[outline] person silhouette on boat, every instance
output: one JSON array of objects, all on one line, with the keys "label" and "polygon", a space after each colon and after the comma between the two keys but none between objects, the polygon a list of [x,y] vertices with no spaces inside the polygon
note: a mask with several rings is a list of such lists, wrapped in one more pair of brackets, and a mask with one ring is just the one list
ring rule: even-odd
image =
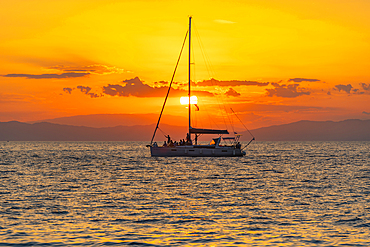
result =
[{"label": "person silhouette on boat", "polygon": [[190,144],[191,141],[189,133],[187,133],[186,140],[186,144]]},{"label": "person silhouette on boat", "polygon": [[239,149],[241,148],[241,145],[239,141],[236,145],[236,148]]},{"label": "person silhouette on boat", "polygon": [[167,143],[170,144],[171,140],[170,136],[169,135],[165,136],[167,135],[164,136],[167,138]]}]

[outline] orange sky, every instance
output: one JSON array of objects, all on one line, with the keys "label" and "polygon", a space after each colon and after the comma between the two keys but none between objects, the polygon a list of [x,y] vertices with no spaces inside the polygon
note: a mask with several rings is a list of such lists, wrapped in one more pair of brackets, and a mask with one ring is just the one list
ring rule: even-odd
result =
[{"label": "orange sky", "polygon": [[[302,120],[342,120],[350,118],[370,119],[370,111],[370,4],[369,0],[317,0],[305,1],[301,0],[187,1],[163,1],[55,0],[15,0],[0,2],[0,121],[31,121],[76,115],[114,113],[159,113],[166,90],[158,87],[168,86],[188,24],[188,15],[193,15],[194,26],[193,39],[194,70],[192,74],[199,100],[199,123],[215,116],[220,108],[215,103],[223,103],[227,106],[220,110],[232,108],[249,128],[254,128]],[[178,102],[181,95],[185,96],[186,66],[187,58],[183,56],[175,81],[174,90],[164,114],[186,116],[186,109]],[[199,45],[203,47],[208,65],[204,61]]]}]

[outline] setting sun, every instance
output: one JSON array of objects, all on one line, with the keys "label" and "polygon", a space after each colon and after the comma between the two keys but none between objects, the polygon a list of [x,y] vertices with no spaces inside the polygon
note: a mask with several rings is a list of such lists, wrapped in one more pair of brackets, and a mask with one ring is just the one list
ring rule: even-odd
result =
[{"label": "setting sun", "polygon": [[[188,105],[189,103],[189,97],[181,97],[180,100],[181,105]],[[190,99],[190,104],[197,104],[198,102],[197,96],[191,96]]]}]

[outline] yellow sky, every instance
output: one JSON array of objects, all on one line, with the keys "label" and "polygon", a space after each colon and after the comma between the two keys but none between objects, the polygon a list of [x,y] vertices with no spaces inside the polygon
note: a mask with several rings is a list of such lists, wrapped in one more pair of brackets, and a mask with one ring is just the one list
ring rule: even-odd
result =
[{"label": "yellow sky", "polygon": [[[344,1],[325,0],[317,1],[284,0],[234,1],[80,1],[13,0],[0,2],[0,89],[0,121],[27,121],[84,114],[105,113],[159,113],[164,95],[153,87],[164,85],[155,82],[170,81],[187,27],[189,14],[193,16],[194,26],[194,66],[193,80],[198,82],[212,78],[225,83],[205,86],[195,86],[194,90],[210,92],[237,110],[243,120],[252,128],[306,119],[311,120],[341,120],[349,118],[369,119],[370,115],[370,24],[370,2],[366,0]],[[176,98],[170,100],[166,114],[178,115],[183,109]],[[183,56],[175,82],[186,82],[186,57]],[[206,69],[201,51],[197,47],[200,42],[211,65],[211,70]],[[212,100],[216,98],[204,96],[201,102],[213,112]],[[269,83],[265,85],[234,84],[233,81]],[[140,82],[129,88],[124,85],[136,76]],[[118,90],[113,85],[120,85],[121,94],[113,95],[112,90]],[[174,88],[183,89],[182,85],[176,84]],[[199,33],[200,41],[196,38]]]}]

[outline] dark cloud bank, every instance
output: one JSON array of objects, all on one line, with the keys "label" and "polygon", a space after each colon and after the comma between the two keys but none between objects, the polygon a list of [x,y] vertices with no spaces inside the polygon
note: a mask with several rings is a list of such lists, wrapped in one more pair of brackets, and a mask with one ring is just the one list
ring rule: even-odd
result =
[{"label": "dark cloud bank", "polygon": [[123,71],[124,70],[116,67],[100,64],[91,64],[93,65],[77,66],[73,66],[59,65],[48,67],[48,69],[58,70],[62,72],[86,72],[94,74],[103,74],[122,73]]},{"label": "dark cloud bank", "polygon": [[69,78],[84,77],[90,75],[90,73],[77,73],[72,72],[72,73],[53,74],[42,74],[38,75],[30,74],[9,74],[3,76],[5,77],[21,78],[34,79],[60,79]]},{"label": "dark cloud bank", "polygon": [[[107,86],[103,86],[102,91],[102,95],[106,95],[124,97],[134,96],[137,97],[163,97],[168,92],[168,86],[163,86],[169,83],[162,81],[154,83],[157,85],[164,85],[155,87],[145,84],[137,77],[122,81],[122,84],[108,84]],[[279,83],[272,83],[270,84],[275,87],[272,89],[266,89],[268,96],[286,97],[291,98],[303,95],[310,95],[310,93],[303,88],[298,88],[300,84],[284,84],[280,85]],[[242,81],[233,80],[229,81],[220,81],[215,79],[211,79],[196,83],[193,83],[197,86],[220,86],[224,87],[229,86],[267,86],[271,82]],[[187,90],[177,88],[171,88],[171,92],[170,95],[175,97],[187,95]],[[88,87],[78,86],[77,89],[91,97],[101,97],[97,95],[89,93],[92,88]],[[193,93],[198,96],[207,96],[211,97],[215,95],[209,91],[194,90]],[[225,95],[229,97],[239,97],[242,95],[231,87],[230,87]],[[73,88],[66,88],[62,89],[67,93],[71,94]],[[304,79],[307,80],[317,80],[315,79]]]},{"label": "dark cloud bank", "polygon": [[242,95],[233,89],[231,88],[229,88],[229,90],[224,94],[229,97],[230,96],[234,97],[238,97]]},{"label": "dark cloud bank", "polygon": [[360,90],[362,89],[358,89],[354,88],[351,84],[344,85],[344,84],[335,85],[334,90],[336,90],[340,92],[343,91],[347,93],[348,94],[369,94],[370,92],[370,84],[362,83],[360,83],[360,87],[361,86],[363,91]]},{"label": "dark cloud bank", "polygon": [[[137,76],[135,78],[123,81],[124,85],[116,84],[110,84],[103,87],[103,93],[112,96],[117,96],[126,97],[130,96],[141,97],[162,97],[166,94],[168,90],[168,86],[152,87],[148,85],[143,83]],[[187,95],[187,90],[177,89],[171,88],[171,96],[183,96]],[[214,94],[206,91],[192,91],[199,96],[214,96]]]},{"label": "dark cloud bank", "polygon": [[298,88],[299,84],[287,84],[289,85],[284,84],[280,85],[279,83],[272,83],[270,84],[276,88],[272,89],[266,89],[267,93],[267,96],[272,97],[272,96],[283,97],[292,98],[297,97],[303,95],[310,95],[310,92],[306,91],[302,91],[304,90]]},{"label": "dark cloud bank", "polygon": [[339,85],[335,85],[335,88],[340,91],[344,91],[349,94],[351,93],[351,89],[353,88],[351,84],[344,85],[340,84]]},{"label": "dark cloud bank", "polygon": [[293,79],[289,79],[288,82],[316,82],[320,81],[319,79],[315,79],[299,78],[291,78]]},{"label": "dark cloud bank", "polygon": [[370,84],[360,83],[362,84],[360,84],[362,88],[366,91],[369,91],[370,93]]},{"label": "dark cloud bank", "polygon": [[[90,87],[80,86],[81,85],[77,86],[77,89],[81,91],[83,93],[91,97],[92,98],[104,97],[102,96],[104,95],[99,95],[95,93],[90,93],[91,89]],[[74,89],[75,88],[71,88],[67,87],[68,88],[63,88],[63,91],[69,94],[71,94]]]},{"label": "dark cloud bank", "polygon": [[[143,83],[137,76],[135,78],[123,81],[123,85],[117,84],[110,84],[103,87],[103,93],[108,95],[126,97],[130,96],[143,97],[162,97],[166,94],[168,90],[168,86],[152,87],[148,85]],[[245,81],[234,80],[224,81],[220,81],[213,78],[209,80],[204,80],[200,82],[194,83],[192,85],[199,86],[219,86],[223,87],[238,86],[266,86],[270,84],[269,82]],[[187,90],[171,88],[171,96],[183,96],[187,94]],[[215,95],[211,92],[198,90],[199,91],[193,91],[193,93],[199,96],[207,96],[211,97]],[[227,96],[238,97],[242,95],[236,91],[232,88],[228,88],[230,89],[224,94]],[[169,83],[164,81],[155,82],[156,85],[168,85]],[[174,83],[178,85],[184,85],[181,83]]]}]

